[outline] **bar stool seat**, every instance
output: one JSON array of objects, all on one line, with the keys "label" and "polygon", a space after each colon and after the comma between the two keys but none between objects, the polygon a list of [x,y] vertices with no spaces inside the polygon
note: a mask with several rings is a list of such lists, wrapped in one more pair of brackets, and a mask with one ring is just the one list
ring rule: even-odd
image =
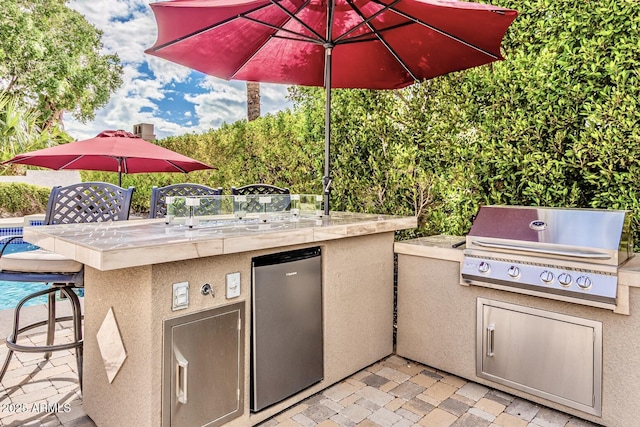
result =
[{"label": "bar stool seat", "polygon": [[0,271],[28,272],[41,273],[64,272],[78,272],[82,270],[83,264],[79,262],[37,247],[35,250],[6,254],[0,257]]}]

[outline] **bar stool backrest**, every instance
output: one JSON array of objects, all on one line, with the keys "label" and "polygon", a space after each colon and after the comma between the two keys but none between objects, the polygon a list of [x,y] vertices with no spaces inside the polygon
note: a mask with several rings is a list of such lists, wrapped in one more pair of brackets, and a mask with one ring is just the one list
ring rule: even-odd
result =
[{"label": "bar stool backrest", "polygon": [[[210,196],[222,194],[222,188],[214,188],[200,184],[186,183],[179,183],[161,187],[154,186],[152,189],[149,218],[162,218],[166,216],[167,212],[166,197]],[[210,201],[200,206],[199,210],[201,214],[215,214],[219,204],[214,201]],[[179,212],[175,214],[183,216],[187,214],[186,209],[185,212]],[[209,213],[207,209],[208,206],[211,208]]]},{"label": "bar stool backrest", "polygon": [[[231,191],[232,195],[272,195],[271,206],[277,211],[285,211],[290,209],[290,192],[288,188],[283,188],[267,184],[250,184],[240,187],[231,187]],[[260,212],[263,206],[255,198],[243,204],[244,211],[251,212]]]},{"label": "bar stool backrest", "polygon": [[44,221],[44,225],[97,222],[116,220],[125,220],[129,218],[132,196],[134,188],[125,189],[112,184],[100,182],[84,182],[63,187],[59,186],[53,187],[50,194]]}]

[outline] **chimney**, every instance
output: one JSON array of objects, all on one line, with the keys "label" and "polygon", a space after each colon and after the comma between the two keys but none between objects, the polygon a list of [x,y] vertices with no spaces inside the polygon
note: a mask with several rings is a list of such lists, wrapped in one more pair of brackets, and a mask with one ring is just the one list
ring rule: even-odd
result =
[{"label": "chimney", "polygon": [[133,133],[138,136],[147,141],[154,141],[156,138],[154,132],[154,124],[141,123],[139,124],[135,124],[133,128]]}]

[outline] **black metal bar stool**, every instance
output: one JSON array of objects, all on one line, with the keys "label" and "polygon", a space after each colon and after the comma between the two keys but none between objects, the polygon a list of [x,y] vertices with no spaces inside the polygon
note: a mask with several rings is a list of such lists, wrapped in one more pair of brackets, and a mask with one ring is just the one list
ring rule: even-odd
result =
[{"label": "black metal bar stool", "polygon": [[[231,195],[272,195],[272,206],[277,210],[285,211],[290,209],[290,192],[289,188],[283,188],[267,184],[257,183],[259,184],[251,184],[240,187],[231,187]],[[253,198],[242,204],[241,209],[248,212],[261,212],[262,206],[257,198]]]},{"label": "black metal bar stool", "polygon": [[[6,339],[8,352],[0,372],[0,381],[4,377],[14,352],[44,352],[47,360],[54,351],[75,349],[80,388],[82,389],[82,368],[83,352],[82,319],[80,301],[74,290],[84,285],[84,264],[34,246],[34,250],[12,253],[5,253],[9,243],[23,236],[6,236],[0,254],[0,280],[17,282],[42,283],[50,284],[49,288],[30,294],[20,300],[15,309],[12,332]],[[134,188],[125,189],[108,183],[89,182],[63,187],[54,187],[50,194],[44,221],[44,225],[114,221],[128,219]],[[44,295],[48,296],[48,314],[47,319],[20,327],[21,310],[28,301]],[[29,346],[16,343],[20,334],[38,327],[47,325],[47,337],[45,346]],[[54,344],[56,323],[69,320],[73,323],[74,338],[72,343]],[[56,317],[56,293],[71,302],[72,316]]]},{"label": "black metal bar stool", "polygon": [[[222,195],[222,188],[214,188],[200,184],[186,183],[174,184],[162,187],[153,186],[151,196],[149,218],[164,218],[167,214],[167,209],[166,198],[168,197],[207,196]],[[216,214],[218,208],[214,200],[199,207],[200,214]],[[187,215],[186,207],[184,212],[180,212],[179,215]]]}]

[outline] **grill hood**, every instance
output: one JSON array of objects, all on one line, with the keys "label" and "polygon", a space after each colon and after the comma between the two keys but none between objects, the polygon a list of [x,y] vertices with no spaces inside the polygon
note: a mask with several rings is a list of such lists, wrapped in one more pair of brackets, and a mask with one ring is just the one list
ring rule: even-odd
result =
[{"label": "grill hood", "polygon": [[494,252],[523,253],[539,256],[543,256],[617,266],[627,260],[632,255],[632,244],[630,232],[630,212],[619,210],[577,209],[515,206],[482,206],[479,211],[467,236],[467,250],[489,250]]}]

